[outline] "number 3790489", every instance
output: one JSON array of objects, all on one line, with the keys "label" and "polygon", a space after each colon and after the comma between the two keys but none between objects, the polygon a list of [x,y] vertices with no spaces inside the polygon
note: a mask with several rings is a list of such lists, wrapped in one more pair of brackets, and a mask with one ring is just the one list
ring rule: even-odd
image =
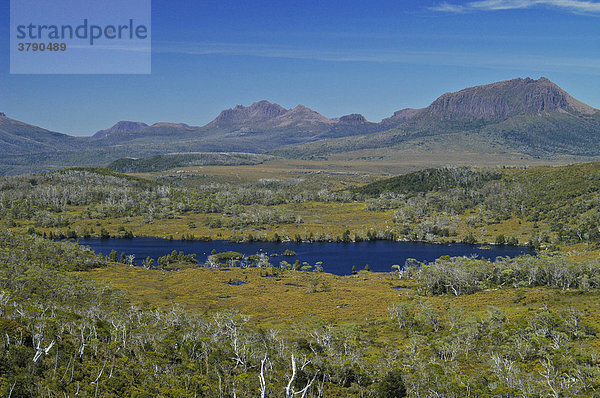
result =
[{"label": "number 3790489", "polygon": [[24,43],[22,42],[17,44],[18,51],[55,51],[57,52],[62,51],[66,51],[67,47],[66,43]]}]

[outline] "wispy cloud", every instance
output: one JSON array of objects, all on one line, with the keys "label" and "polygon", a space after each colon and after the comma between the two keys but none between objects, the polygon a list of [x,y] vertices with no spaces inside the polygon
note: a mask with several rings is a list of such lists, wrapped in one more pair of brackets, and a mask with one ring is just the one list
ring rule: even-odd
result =
[{"label": "wispy cloud", "polygon": [[460,5],[456,5],[445,2],[444,2],[432,7],[429,8],[434,11],[444,12],[461,13],[466,11],[467,10],[464,6]]},{"label": "wispy cloud", "polygon": [[581,0],[481,0],[477,1],[472,1],[465,4],[454,4],[447,2],[443,2],[429,9],[436,11],[443,12],[459,13],[473,11],[490,11],[532,8],[538,6],[548,6],[558,8],[577,13],[587,13],[591,14],[600,13],[600,2]]},{"label": "wispy cloud", "polygon": [[189,55],[194,56],[212,55],[235,56],[245,56],[345,63],[350,62],[385,63],[405,64],[414,65],[476,67],[493,69],[528,70],[543,72],[556,72],[565,71],[597,75],[600,70],[600,57],[582,57],[537,55],[529,54],[526,58],[519,54],[505,54],[501,55],[477,52],[449,52],[418,50],[381,49],[320,49],[258,43],[228,43],[154,42],[153,53]]}]

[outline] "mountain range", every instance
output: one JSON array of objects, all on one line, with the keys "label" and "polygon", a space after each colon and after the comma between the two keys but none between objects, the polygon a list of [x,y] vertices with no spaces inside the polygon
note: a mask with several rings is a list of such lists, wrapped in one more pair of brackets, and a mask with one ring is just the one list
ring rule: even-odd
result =
[{"label": "mountain range", "polygon": [[307,107],[299,105],[291,109],[287,109],[278,104],[263,100],[247,106],[238,105],[233,108],[224,110],[212,121],[204,126],[190,126],[186,124],[166,123],[158,123],[149,126],[143,123],[124,121],[119,122],[110,128],[96,132],[91,138],[90,143],[97,146],[128,145],[171,145],[173,150],[222,151],[240,151],[263,152],[289,145],[301,144],[331,138],[337,138],[385,130],[401,122],[386,122],[387,124],[370,123],[361,115],[353,114],[334,119],[330,119]]},{"label": "mountain range", "polygon": [[289,109],[265,100],[246,106],[239,105],[223,111],[211,122],[203,126],[192,126],[181,123],[158,123],[150,125],[141,122],[121,121],[88,137],[73,137],[16,121],[0,113],[0,165],[5,164],[2,159],[22,160],[23,156],[38,159],[63,159],[62,163],[79,163],[79,159],[88,159],[88,162],[105,164],[120,157],[141,157],[173,152],[212,152],[231,151],[261,153],[269,152],[287,157],[326,156],[336,153],[362,151],[421,149],[446,149],[495,152],[515,152],[543,158],[566,155],[595,157],[600,155],[600,111],[577,100],[547,78],[533,79],[519,78],[470,88],[442,95],[426,108],[400,110],[379,122],[370,122],[361,114],[352,114],[334,118],[328,118],[302,105]]}]

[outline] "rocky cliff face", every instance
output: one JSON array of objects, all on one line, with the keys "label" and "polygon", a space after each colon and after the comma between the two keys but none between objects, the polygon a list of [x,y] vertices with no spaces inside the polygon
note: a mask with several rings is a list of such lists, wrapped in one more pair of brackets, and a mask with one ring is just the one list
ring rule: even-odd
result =
[{"label": "rocky cliff face", "polygon": [[520,78],[486,85],[468,88],[455,93],[446,93],[433,102],[426,110],[428,114],[450,120],[473,119],[504,119],[523,114],[539,114],[545,112],[563,111],[590,114],[595,112],[596,110],[576,100],[558,86],[546,78],[535,80],[528,78],[524,79]]}]

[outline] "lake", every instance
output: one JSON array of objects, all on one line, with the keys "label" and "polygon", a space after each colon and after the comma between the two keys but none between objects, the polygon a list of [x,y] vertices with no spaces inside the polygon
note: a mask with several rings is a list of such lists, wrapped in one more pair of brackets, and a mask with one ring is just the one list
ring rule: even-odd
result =
[{"label": "lake", "polygon": [[[341,275],[351,274],[353,265],[360,271],[368,263],[372,272],[390,272],[394,264],[403,265],[407,259],[412,258],[422,261],[432,261],[444,255],[474,257],[480,258],[513,257],[524,254],[533,254],[533,251],[525,247],[502,246],[504,247],[472,245],[459,243],[447,244],[434,244],[415,242],[371,241],[352,243],[321,242],[317,243],[304,243],[286,242],[282,243],[260,242],[239,243],[217,240],[208,242],[200,241],[184,241],[147,237],[138,237],[131,239],[103,239],[97,238],[79,239],[80,244],[106,256],[113,250],[135,256],[135,264],[139,266],[146,257],[156,258],[170,253],[174,250],[188,254],[195,253],[199,262],[204,263],[213,249],[217,252],[234,251],[249,255],[264,253],[270,256],[270,262],[277,266],[282,260],[292,264],[297,260],[313,265],[321,260],[325,272]],[[296,252],[296,256],[282,256],[286,249]]]}]

